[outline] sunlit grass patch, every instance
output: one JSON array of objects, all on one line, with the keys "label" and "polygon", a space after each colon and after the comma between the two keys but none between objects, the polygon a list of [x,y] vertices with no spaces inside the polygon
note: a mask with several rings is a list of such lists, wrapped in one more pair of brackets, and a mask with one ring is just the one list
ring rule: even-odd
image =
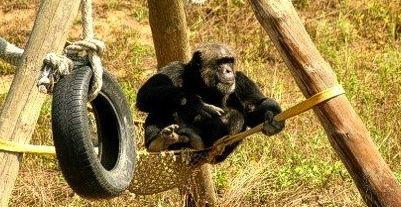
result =
[{"label": "sunlit grass patch", "polygon": [[1,60],[0,61],[0,76],[3,75],[7,75],[15,73],[15,67],[14,67],[7,63]]}]

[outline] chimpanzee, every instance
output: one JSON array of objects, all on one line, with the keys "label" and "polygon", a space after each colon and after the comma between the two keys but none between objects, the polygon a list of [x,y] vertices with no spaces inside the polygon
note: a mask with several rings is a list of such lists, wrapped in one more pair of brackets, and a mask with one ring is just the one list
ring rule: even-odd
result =
[{"label": "chimpanzee", "polygon": [[[235,58],[231,48],[223,44],[209,43],[200,46],[193,51],[192,59],[187,63],[173,62],[164,67],[160,71],[145,82],[138,92],[136,105],[139,110],[148,113],[144,126],[145,130],[145,145],[149,151],[174,150],[184,148],[202,149],[212,146],[214,142],[226,135],[233,134],[243,131],[248,127],[253,127],[264,122],[263,133],[270,136],[279,132],[284,128],[284,122],[275,121],[273,117],[282,111],[279,104],[275,101],[263,95],[258,86],[244,74],[234,70]],[[240,143],[238,142],[227,147],[223,153],[217,158],[216,162],[223,161],[235,148]]]}]

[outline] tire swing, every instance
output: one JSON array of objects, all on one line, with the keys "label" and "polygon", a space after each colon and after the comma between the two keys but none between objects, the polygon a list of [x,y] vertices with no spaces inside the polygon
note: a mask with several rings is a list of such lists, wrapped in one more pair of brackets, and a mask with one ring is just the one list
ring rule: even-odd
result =
[{"label": "tire swing", "polygon": [[[80,196],[94,199],[115,197],[132,185],[134,170],[137,166],[137,160],[144,155],[148,157],[146,152],[136,152],[136,146],[132,116],[125,98],[118,84],[109,73],[103,70],[100,59],[97,54],[102,52],[104,46],[102,42],[94,39],[91,0],[82,0],[81,5],[83,32],[84,40],[70,43],[65,47],[63,56],[53,53],[49,53],[44,57],[42,71],[37,82],[38,90],[44,93],[53,92],[52,115],[52,127],[55,146],[36,145],[21,143],[0,139],[0,152],[41,154],[56,155],[63,175],[71,188]],[[0,58],[15,66],[21,62],[24,50],[8,42],[0,36]],[[96,129],[99,144],[96,149],[90,132],[88,110],[88,100],[92,107],[96,121]],[[142,170],[148,173],[157,173],[158,171],[150,172],[147,167],[148,158],[141,162]],[[157,166],[158,159],[165,153],[160,153],[150,158],[156,158],[152,164]],[[150,186],[156,186],[156,193],[161,191],[160,185],[154,183]],[[152,189],[148,190],[145,182],[143,194],[150,193]],[[86,57],[80,55],[86,52]],[[177,166],[172,161],[172,167]]]},{"label": "tire swing", "polygon": [[[85,40],[75,42],[66,46],[64,50],[64,55],[59,55],[52,53],[46,55],[37,84],[40,91],[46,93],[53,92],[52,113],[52,128],[55,147],[51,146],[24,144],[0,139],[0,151],[16,153],[56,154],[61,171],[70,187],[80,196],[93,199],[102,198],[109,198],[117,196],[128,188],[132,180],[134,170],[136,166],[136,147],[132,116],[124,95],[116,80],[108,72],[103,70],[100,59],[97,54],[102,52],[103,43],[88,36],[88,27],[83,20]],[[15,46],[0,37],[0,57],[13,65],[17,65],[24,50]],[[90,0],[84,0],[81,6],[83,17],[88,17],[91,9]],[[91,119],[88,115],[91,110],[94,115],[95,123],[92,129],[89,123]],[[92,131],[96,131],[96,136],[92,135]],[[86,56],[78,55],[85,52]],[[87,107],[89,103],[92,110]]]},{"label": "tire swing", "polygon": [[[0,139],[0,151],[19,153],[56,154],[61,171],[70,187],[80,196],[94,199],[115,197],[128,188],[131,182],[136,162],[136,147],[132,116],[124,95],[117,82],[107,71],[103,71],[100,61],[95,61],[90,68],[88,60],[80,59],[68,54],[80,45],[90,47],[81,49],[90,52],[90,48],[95,48],[94,39],[75,43],[66,47],[65,51],[68,57],[50,53],[45,57],[42,72],[38,81],[38,87],[41,92],[53,92],[52,113],[52,128],[55,147],[23,144]],[[4,54],[0,53],[0,57],[6,57],[17,56],[6,60],[15,65],[23,51],[0,37],[0,47],[12,48],[9,53]],[[93,110],[97,136],[92,135],[91,131],[88,102]],[[97,148],[93,142],[93,138],[97,138]],[[100,69],[100,79],[96,75]],[[88,57],[97,57],[93,54]]]},{"label": "tire swing", "polygon": [[92,76],[92,70],[88,67],[81,67],[72,71],[72,73],[61,79],[55,86],[53,93],[52,116],[52,128],[58,163],[67,182],[74,191],[81,196],[91,198],[105,198],[117,196],[128,187],[132,179],[133,170],[135,161],[135,142],[133,138],[134,131],[132,117],[124,96],[118,84],[109,73],[105,72],[103,76],[103,81],[102,88],[97,97],[90,103],[93,109],[95,115],[99,146],[97,153],[91,140],[91,136],[88,115],[88,107],[87,107],[89,87]]},{"label": "tire swing", "polygon": [[[81,4],[82,22],[84,39],[67,45],[64,50],[64,55],[49,54],[45,57],[41,75],[38,81],[39,90],[43,92],[53,91],[52,114],[52,127],[55,150],[60,168],[68,184],[78,195],[88,198],[108,198],[117,196],[127,188],[132,180],[136,157],[136,152],[132,117],[125,97],[117,82],[110,74],[103,70],[99,55],[104,49],[104,43],[94,38],[92,14],[92,0],[83,0]],[[90,104],[94,115],[90,120],[88,106]],[[94,126],[90,126],[89,122],[94,119]]]}]

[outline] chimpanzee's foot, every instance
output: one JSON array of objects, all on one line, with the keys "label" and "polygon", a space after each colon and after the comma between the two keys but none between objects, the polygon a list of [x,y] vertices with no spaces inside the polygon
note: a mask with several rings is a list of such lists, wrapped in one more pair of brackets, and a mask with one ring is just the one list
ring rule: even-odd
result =
[{"label": "chimpanzee's foot", "polygon": [[180,125],[174,124],[172,124],[162,129],[160,133],[161,136],[164,140],[167,145],[170,145],[176,143],[180,141],[179,136],[176,132],[178,130],[179,126]]}]

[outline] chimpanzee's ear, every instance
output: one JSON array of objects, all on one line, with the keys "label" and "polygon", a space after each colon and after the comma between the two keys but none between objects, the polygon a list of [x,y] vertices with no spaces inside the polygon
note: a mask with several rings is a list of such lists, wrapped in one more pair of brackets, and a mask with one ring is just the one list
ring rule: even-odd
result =
[{"label": "chimpanzee's ear", "polygon": [[195,51],[193,54],[192,58],[189,63],[190,66],[191,64],[191,68],[196,69],[201,69],[202,67],[202,62],[201,51]]}]

